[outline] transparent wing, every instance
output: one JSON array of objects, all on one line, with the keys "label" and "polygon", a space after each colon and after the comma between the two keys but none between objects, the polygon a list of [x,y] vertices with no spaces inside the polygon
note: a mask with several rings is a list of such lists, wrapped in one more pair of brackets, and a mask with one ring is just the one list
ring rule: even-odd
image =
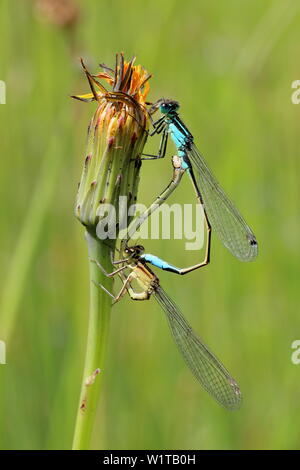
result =
[{"label": "transparent wing", "polygon": [[191,327],[184,318],[182,314],[161,287],[158,287],[154,296],[166,314],[172,335],[186,363],[196,378],[208,393],[220,404],[226,408],[232,410],[236,409],[240,406],[242,397],[240,390],[236,382],[230,375],[226,369],[222,364],[193,331]]},{"label": "transparent wing", "polygon": [[208,167],[205,161],[193,143],[191,149],[187,151],[190,160],[195,174],[198,190],[201,194],[208,218],[212,228],[218,235],[223,244],[228,248],[230,252],[242,261],[253,261],[257,255],[258,249],[256,237],[233,204],[228,198]]}]

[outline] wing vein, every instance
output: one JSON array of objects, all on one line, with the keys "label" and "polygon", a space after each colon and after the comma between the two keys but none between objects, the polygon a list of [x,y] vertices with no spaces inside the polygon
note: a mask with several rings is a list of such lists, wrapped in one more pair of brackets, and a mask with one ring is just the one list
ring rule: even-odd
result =
[{"label": "wing vein", "polygon": [[257,255],[258,250],[256,237],[239,212],[226,195],[224,191],[220,186],[203,158],[193,143],[187,153],[193,168],[198,186],[198,189],[202,197],[209,221],[213,229],[218,235],[223,244],[238,258],[243,261],[253,261]]}]

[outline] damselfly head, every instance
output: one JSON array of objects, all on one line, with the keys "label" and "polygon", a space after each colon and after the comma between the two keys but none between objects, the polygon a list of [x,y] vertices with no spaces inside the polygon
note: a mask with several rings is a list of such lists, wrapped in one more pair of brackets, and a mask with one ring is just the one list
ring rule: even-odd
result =
[{"label": "damselfly head", "polygon": [[168,99],[161,99],[159,103],[159,107],[162,114],[171,114],[178,111],[180,105],[179,104],[177,101]]},{"label": "damselfly head", "polygon": [[178,110],[180,105],[177,101],[163,98],[162,98],[157,101],[150,107],[148,111],[151,116],[153,114],[159,109],[162,114],[171,114],[177,111]]},{"label": "damselfly head", "polygon": [[134,258],[138,258],[143,254],[145,250],[143,246],[141,245],[134,245],[136,246],[126,247],[125,249],[125,253],[133,257]]}]

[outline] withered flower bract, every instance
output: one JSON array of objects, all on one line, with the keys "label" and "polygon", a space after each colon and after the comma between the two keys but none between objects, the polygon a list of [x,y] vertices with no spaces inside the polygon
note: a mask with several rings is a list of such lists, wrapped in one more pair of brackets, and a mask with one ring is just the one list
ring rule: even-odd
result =
[{"label": "withered flower bract", "polygon": [[[117,54],[116,63],[114,70],[101,63],[102,71],[96,75],[90,74],[82,60],[82,65],[90,85],[91,92],[84,95],[77,95],[72,97],[85,102],[97,101],[97,109],[90,123],[88,131],[88,142],[83,171],[76,199],[75,215],[90,230],[94,231],[101,217],[101,204],[110,204],[114,206],[119,220],[125,214],[119,214],[119,196],[126,196],[128,206],[136,201],[139,177],[140,157],[147,138],[148,120],[148,115],[146,107],[146,99],[149,89],[148,80],[150,76],[140,65],[134,66],[135,57],[129,62],[124,61],[123,54]],[[112,91],[108,91],[98,79],[104,80],[112,87]]]}]

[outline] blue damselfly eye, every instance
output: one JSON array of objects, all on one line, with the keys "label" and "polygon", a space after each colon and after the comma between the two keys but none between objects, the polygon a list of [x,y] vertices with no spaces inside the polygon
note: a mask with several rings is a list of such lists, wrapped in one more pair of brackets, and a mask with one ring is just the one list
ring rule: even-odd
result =
[{"label": "blue damselfly eye", "polygon": [[177,111],[179,107],[179,103],[176,101],[170,100],[166,100],[161,103],[160,108],[161,113],[166,114],[170,113],[175,112]]}]

